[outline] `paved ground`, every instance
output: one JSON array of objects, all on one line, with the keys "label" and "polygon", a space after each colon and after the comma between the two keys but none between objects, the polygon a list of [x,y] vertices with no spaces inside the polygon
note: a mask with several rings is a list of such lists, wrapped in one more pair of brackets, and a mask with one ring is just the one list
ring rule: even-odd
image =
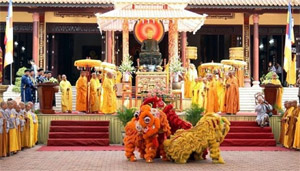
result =
[{"label": "paved ground", "polygon": [[177,164],[158,160],[154,163],[148,164],[142,160],[132,163],[127,161],[124,156],[124,152],[120,151],[112,151],[108,152],[104,151],[68,151],[60,152],[36,151],[39,147],[40,146],[20,152],[16,155],[6,158],[0,159],[0,170],[6,171],[13,170],[31,170],[73,170],[71,171],[80,170],[80,171],[87,170],[123,171],[122,170],[130,171],[135,170],[151,170],[178,171],[207,170],[205,171],[214,170],[220,171],[225,170],[252,171],[256,170],[267,171],[273,171],[278,170],[282,171],[289,170],[300,171],[300,151],[281,151],[277,152],[269,151],[240,152],[232,151],[226,151],[222,152],[222,155],[227,164],[222,165],[216,165],[212,164],[210,159],[198,162],[191,162],[187,164]]}]

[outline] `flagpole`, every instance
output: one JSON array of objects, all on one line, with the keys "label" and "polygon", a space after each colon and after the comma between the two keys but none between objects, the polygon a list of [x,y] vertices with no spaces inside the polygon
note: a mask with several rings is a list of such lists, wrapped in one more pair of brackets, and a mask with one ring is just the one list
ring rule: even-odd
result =
[{"label": "flagpole", "polygon": [[12,85],[12,63],[10,66],[10,85]]}]

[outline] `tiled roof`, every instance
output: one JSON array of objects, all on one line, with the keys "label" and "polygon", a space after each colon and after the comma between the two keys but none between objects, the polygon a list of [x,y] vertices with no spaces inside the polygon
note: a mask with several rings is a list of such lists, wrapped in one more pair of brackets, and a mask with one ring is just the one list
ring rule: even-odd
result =
[{"label": "tiled roof", "polygon": [[[192,5],[197,5],[204,6],[202,5],[219,6],[287,6],[288,2],[288,0],[190,0],[189,4]],[[292,5],[295,6],[300,6],[300,0],[291,0]]]},{"label": "tiled roof", "polygon": [[[289,0],[189,0],[189,6],[232,6],[249,7],[253,6],[260,7],[282,7],[287,6],[287,4]],[[40,4],[42,6],[46,4],[59,5],[82,5],[80,4],[87,5],[112,5],[115,1],[116,0],[13,0],[14,5],[15,4],[33,4],[38,5]],[[166,1],[160,0],[131,0],[133,1],[127,0],[118,0],[116,1],[126,2],[140,2],[144,1],[148,3],[153,3],[156,1],[164,2]],[[293,6],[300,6],[300,0],[291,0]],[[167,1],[166,3],[171,2],[180,3],[180,0],[166,0]],[[8,3],[8,0],[0,0],[0,4]],[[185,1],[187,0],[182,0]]]}]

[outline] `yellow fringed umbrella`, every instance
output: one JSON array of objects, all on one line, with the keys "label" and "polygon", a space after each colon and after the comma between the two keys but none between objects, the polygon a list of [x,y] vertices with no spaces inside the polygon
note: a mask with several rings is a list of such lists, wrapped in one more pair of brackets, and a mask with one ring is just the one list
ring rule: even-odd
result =
[{"label": "yellow fringed umbrella", "polygon": [[220,63],[216,63],[210,62],[212,63],[205,63],[201,65],[201,69],[211,69],[222,68],[223,66],[224,65]]},{"label": "yellow fringed umbrella", "polygon": [[80,59],[82,60],[77,60],[74,62],[74,66],[79,67],[91,67],[89,68],[96,67],[100,67],[102,63],[100,60],[86,59]]},{"label": "yellow fringed umbrella", "polygon": [[221,62],[222,64],[231,65],[237,67],[242,67],[247,65],[247,63],[243,61],[235,60],[222,60]]}]

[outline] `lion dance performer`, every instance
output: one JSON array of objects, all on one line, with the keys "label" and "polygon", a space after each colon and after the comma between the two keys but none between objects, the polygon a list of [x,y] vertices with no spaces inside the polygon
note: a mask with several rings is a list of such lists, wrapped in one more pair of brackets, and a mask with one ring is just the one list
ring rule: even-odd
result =
[{"label": "lion dance performer", "polygon": [[192,157],[197,160],[201,160],[204,152],[207,147],[210,151],[210,156],[214,163],[224,163],[224,161],[220,154],[220,145],[229,131],[230,127],[229,128],[230,123],[227,119],[216,114],[210,113],[203,116],[196,126],[188,130],[179,129],[174,135],[172,135],[170,139],[164,141],[165,151],[169,159],[174,161],[177,163],[186,163],[189,158]]}]

